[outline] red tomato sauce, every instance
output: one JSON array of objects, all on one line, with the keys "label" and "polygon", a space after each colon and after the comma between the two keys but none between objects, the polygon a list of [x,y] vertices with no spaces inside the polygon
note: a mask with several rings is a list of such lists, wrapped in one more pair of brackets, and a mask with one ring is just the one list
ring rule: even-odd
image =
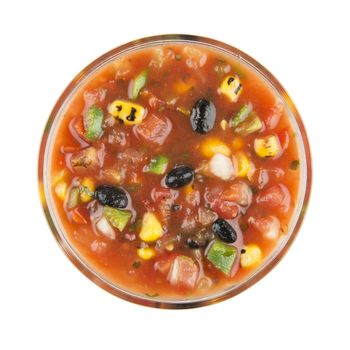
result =
[{"label": "red tomato sauce", "polygon": [[[219,52],[198,46],[173,45],[142,49],[119,58],[93,74],[68,105],[56,132],[51,159],[50,178],[52,196],[57,214],[70,242],[86,262],[101,275],[121,287],[131,291],[152,296],[185,298],[213,293],[239,282],[259,267],[286,233],[297,202],[300,178],[298,140],[283,105],[269,85],[242,62]],[[183,165],[190,169],[184,182],[180,176],[171,184],[170,173]],[[244,106],[250,106],[251,110],[243,121],[232,127],[233,122]],[[119,198],[112,206],[106,197],[116,192]],[[236,85],[236,90],[225,91],[225,81]],[[201,130],[209,119],[209,130]],[[197,121],[197,131],[193,125],[193,120]],[[126,207],[119,203],[127,200]],[[135,111],[129,103],[136,104]],[[121,111],[129,111],[123,117]]]}]

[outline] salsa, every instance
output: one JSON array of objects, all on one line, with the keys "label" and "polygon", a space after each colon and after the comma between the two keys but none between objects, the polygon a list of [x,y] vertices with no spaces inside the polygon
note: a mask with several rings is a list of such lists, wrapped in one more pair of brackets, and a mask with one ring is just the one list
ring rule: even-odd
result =
[{"label": "salsa", "polygon": [[123,55],[106,64],[90,76],[87,82],[75,92],[71,102],[67,105],[54,135],[49,170],[50,189],[56,213],[69,241],[84,261],[107,280],[127,290],[147,296],[167,298],[187,298],[206,295],[221,291],[243,280],[258,268],[286,234],[297,203],[300,180],[300,160],[297,136],[283,103],[268,84],[242,61],[213,49],[194,44],[159,44],[150,48],[142,48]]}]

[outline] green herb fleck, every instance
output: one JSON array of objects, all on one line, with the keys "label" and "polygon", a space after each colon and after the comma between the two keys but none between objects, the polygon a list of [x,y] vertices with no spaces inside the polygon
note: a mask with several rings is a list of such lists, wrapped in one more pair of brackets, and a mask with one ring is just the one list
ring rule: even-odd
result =
[{"label": "green herb fleck", "polygon": [[181,61],[182,57],[180,54],[176,54],[176,56],[175,57],[177,61]]},{"label": "green herb fleck", "polygon": [[159,112],[163,112],[165,110],[165,106],[160,106],[158,110]]},{"label": "green herb fleck", "polygon": [[133,268],[137,269],[141,266],[141,262],[139,261],[135,261],[132,265]]},{"label": "green herb fleck", "polygon": [[298,169],[300,165],[300,161],[298,160],[293,160],[290,164],[290,169],[295,170],[297,170]]}]

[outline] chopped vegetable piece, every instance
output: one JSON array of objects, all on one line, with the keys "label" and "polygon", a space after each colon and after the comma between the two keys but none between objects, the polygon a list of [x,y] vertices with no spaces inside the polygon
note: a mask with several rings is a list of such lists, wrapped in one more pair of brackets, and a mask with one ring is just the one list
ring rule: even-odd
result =
[{"label": "chopped vegetable piece", "polygon": [[223,180],[229,180],[233,178],[234,176],[234,168],[232,162],[230,158],[222,154],[218,153],[217,153],[210,159],[209,164],[209,169],[212,174],[222,179]]},{"label": "chopped vegetable piece", "polygon": [[166,171],[168,164],[169,160],[168,157],[167,157],[163,155],[159,155],[151,159],[150,163],[146,167],[145,171],[148,172],[159,175],[163,175]]},{"label": "chopped vegetable piece", "polygon": [[78,206],[79,202],[79,194],[80,192],[78,187],[73,187],[72,189],[71,187],[69,194],[66,206],[69,210],[73,209]]},{"label": "chopped vegetable piece", "polygon": [[106,217],[103,216],[96,224],[96,227],[99,232],[104,236],[109,239],[113,240],[117,237],[116,236],[115,232],[110,224],[106,218]]},{"label": "chopped vegetable piece", "polygon": [[162,226],[155,215],[150,212],[148,212],[144,214],[142,222],[141,230],[139,235],[140,239],[141,239],[146,242],[153,242],[160,238],[162,236],[163,232]]},{"label": "chopped vegetable piece", "polygon": [[267,209],[277,209],[284,213],[288,211],[290,207],[291,199],[290,193],[288,189],[285,185],[281,184],[277,184],[272,186],[265,189],[257,196],[256,200],[258,204]]},{"label": "chopped vegetable piece", "polygon": [[230,75],[226,77],[225,77],[221,84],[219,88],[219,93],[223,94],[228,97],[231,102],[237,102],[239,97],[242,92],[243,88],[239,78],[237,75]]},{"label": "chopped vegetable piece", "polygon": [[252,191],[250,187],[244,182],[240,181],[233,184],[221,194],[221,199],[235,202],[242,206],[248,206],[251,204],[252,198]]},{"label": "chopped vegetable piece", "polygon": [[138,96],[141,90],[145,85],[147,80],[148,74],[148,70],[143,70],[140,74],[136,76],[134,80],[131,84],[131,92],[129,96],[131,99],[135,100]]},{"label": "chopped vegetable piece", "polygon": [[98,107],[94,106],[93,106],[88,109],[84,116],[84,123],[85,133],[84,135],[88,140],[93,141],[97,140],[101,134],[102,133],[103,113],[102,109]]},{"label": "chopped vegetable piece", "polygon": [[290,164],[290,169],[295,170],[297,170],[299,168],[300,162],[299,160],[293,160]]},{"label": "chopped vegetable piece", "polygon": [[249,223],[262,234],[264,238],[271,240],[275,240],[278,238],[280,230],[280,222],[278,218],[274,216],[269,216],[265,217],[256,219],[252,218],[249,218]]},{"label": "chopped vegetable piece", "polygon": [[186,60],[186,64],[189,68],[196,69],[200,68],[200,67],[204,66],[207,60],[207,56],[206,53],[196,48],[189,46],[185,46],[183,49],[183,55]]},{"label": "chopped vegetable piece", "polygon": [[254,142],[254,149],[257,155],[263,158],[268,158],[275,157],[279,155],[281,151],[281,147],[280,142],[277,136],[273,135],[269,135],[264,137],[256,138]]},{"label": "chopped vegetable piece", "polygon": [[58,181],[55,187],[55,192],[58,197],[59,198],[63,201],[65,200],[67,191],[67,183],[65,181],[61,180],[62,181]]},{"label": "chopped vegetable piece", "polygon": [[260,119],[257,114],[254,111],[249,114],[249,116],[245,121],[241,123],[234,129],[235,133],[245,136],[260,130],[263,126],[263,125]]},{"label": "chopped vegetable piece", "polygon": [[137,249],[137,253],[138,257],[139,257],[144,260],[149,260],[156,256],[156,252],[154,248],[146,247],[144,248],[139,248]]},{"label": "chopped vegetable piece", "polygon": [[97,149],[94,147],[88,147],[72,155],[71,160],[71,165],[74,170],[78,173],[84,172],[89,168],[97,168],[100,164],[100,162],[98,156]]},{"label": "chopped vegetable piece", "polygon": [[170,283],[174,286],[181,286],[189,288],[194,288],[198,277],[199,270],[196,264],[191,258],[186,256],[181,255],[176,257],[172,264],[168,275],[168,279]]},{"label": "chopped vegetable piece", "polygon": [[222,141],[218,138],[211,137],[209,138],[205,138],[201,144],[200,146],[200,150],[203,156],[209,158],[213,156],[214,154],[218,153],[222,154],[226,156],[230,156],[231,155],[231,151],[229,147]]},{"label": "chopped vegetable piece", "polygon": [[80,200],[85,203],[90,201],[92,200],[94,196],[95,186],[93,179],[89,177],[87,177],[82,180],[80,188]]},{"label": "chopped vegetable piece", "polygon": [[249,115],[253,110],[252,104],[250,103],[243,105],[235,116],[231,119],[230,123],[230,127],[235,128],[241,123],[247,119]]},{"label": "chopped vegetable piece", "polygon": [[237,256],[237,248],[233,246],[224,243],[216,239],[209,248],[206,257],[216,268],[220,270],[225,274],[229,276],[231,273],[232,267],[234,263]]},{"label": "chopped vegetable piece", "polygon": [[252,168],[252,164],[250,160],[246,154],[243,152],[241,151],[236,153],[236,157],[238,164],[238,169],[237,176],[240,177],[245,177],[248,175]]},{"label": "chopped vegetable piece", "polygon": [[141,124],[136,127],[136,132],[143,138],[147,141],[160,145],[164,145],[163,144],[172,130],[172,123],[168,118],[160,117],[154,114],[152,114],[147,116],[147,117]]},{"label": "chopped vegetable piece", "polygon": [[260,248],[255,244],[248,244],[248,245],[244,247],[244,252],[245,253],[241,254],[241,258],[240,261],[241,267],[246,268],[254,267],[260,264],[262,259],[262,254]]},{"label": "chopped vegetable piece", "polygon": [[104,215],[109,222],[116,228],[120,231],[122,232],[128,223],[131,217],[131,213],[130,211],[122,210],[106,206],[105,206],[103,210]]},{"label": "chopped vegetable piece", "polygon": [[117,118],[125,123],[125,125],[131,125],[140,124],[143,120],[145,116],[146,112],[145,108],[138,104],[125,101],[121,100],[114,100],[108,107],[108,112],[113,116]]}]

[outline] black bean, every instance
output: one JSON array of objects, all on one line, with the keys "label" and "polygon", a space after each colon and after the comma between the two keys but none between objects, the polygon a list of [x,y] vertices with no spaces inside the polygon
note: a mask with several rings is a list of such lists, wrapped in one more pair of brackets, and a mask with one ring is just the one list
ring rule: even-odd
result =
[{"label": "black bean", "polygon": [[193,234],[188,237],[186,243],[189,248],[196,249],[203,247],[206,247],[210,241],[211,241],[215,238],[213,232],[209,229],[205,228]]},{"label": "black bean", "polygon": [[192,109],[190,118],[191,124],[193,130],[199,133],[204,134],[210,131],[214,126],[215,121],[216,117],[216,109],[213,103],[209,101],[204,99],[199,99],[195,104]]},{"label": "black bean", "polygon": [[165,181],[166,186],[170,187],[171,188],[177,188],[182,187],[188,184],[193,180],[194,176],[194,171],[193,169],[189,167],[184,165],[180,165],[171,170],[166,176]]},{"label": "black bean", "polygon": [[128,204],[128,198],[125,192],[119,188],[113,186],[107,185],[102,185],[98,187],[97,186],[95,193],[95,198],[103,205],[104,205],[116,208],[126,208]]},{"label": "black bean", "polygon": [[218,238],[227,243],[233,243],[235,242],[237,238],[237,234],[233,227],[225,220],[220,218],[217,218],[212,225],[212,230],[218,237]]}]

